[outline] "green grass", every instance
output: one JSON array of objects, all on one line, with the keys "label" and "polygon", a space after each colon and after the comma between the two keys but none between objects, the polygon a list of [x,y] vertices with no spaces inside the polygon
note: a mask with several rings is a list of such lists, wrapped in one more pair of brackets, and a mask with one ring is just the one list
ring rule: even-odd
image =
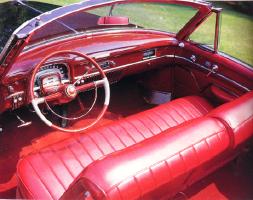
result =
[{"label": "green grass", "polygon": [[[237,58],[253,66],[253,17],[233,10],[226,6],[222,14],[222,20],[220,40],[220,45],[219,50]],[[172,32],[176,32],[187,22],[190,17],[194,15],[195,11],[190,8],[182,8],[178,9],[178,6],[170,6],[172,5],[165,6],[141,4],[141,5],[135,7],[130,5],[126,6],[121,6],[117,9],[115,9],[114,15],[126,15],[130,18],[131,22],[146,28],[154,28],[158,29]],[[210,43],[211,43],[213,39],[215,16],[213,18],[207,21],[205,26],[199,26],[202,27],[190,38]],[[74,2],[78,2],[78,0],[64,0],[60,1],[56,0],[37,0],[43,2],[59,5],[66,5]],[[221,7],[224,7],[222,4]]]}]

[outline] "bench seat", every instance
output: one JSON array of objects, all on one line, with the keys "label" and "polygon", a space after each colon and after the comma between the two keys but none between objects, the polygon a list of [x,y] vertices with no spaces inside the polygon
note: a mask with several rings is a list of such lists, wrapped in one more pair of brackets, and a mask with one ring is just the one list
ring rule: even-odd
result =
[{"label": "bench seat", "polygon": [[25,157],[19,161],[17,168],[18,186],[18,192],[21,198],[48,199],[59,199],[83,170],[90,164],[97,160],[102,158],[112,153],[132,146],[181,124],[203,116],[211,111],[212,107],[205,99],[194,96],[181,98],[154,108],[123,119],[93,130],[88,131],[80,136],[76,136],[61,142],[57,143]]}]

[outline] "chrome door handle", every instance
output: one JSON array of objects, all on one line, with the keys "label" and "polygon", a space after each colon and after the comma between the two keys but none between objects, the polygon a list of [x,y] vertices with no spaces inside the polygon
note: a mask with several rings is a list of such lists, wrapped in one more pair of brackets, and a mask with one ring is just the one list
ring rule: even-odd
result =
[{"label": "chrome door handle", "polygon": [[218,65],[214,64],[213,66],[212,64],[212,67],[210,71],[207,75],[207,77],[211,75],[212,74],[213,74],[217,73],[219,69]]}]

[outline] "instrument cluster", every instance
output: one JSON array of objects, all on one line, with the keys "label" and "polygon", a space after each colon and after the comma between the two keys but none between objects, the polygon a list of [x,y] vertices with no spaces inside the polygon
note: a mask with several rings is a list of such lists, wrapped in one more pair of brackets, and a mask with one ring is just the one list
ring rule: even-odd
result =
[{"label": "instrument cluster", "polygon": [[35,83],[35,91],[42,90],[44,90],[39,92],[49,93],[57,91],[57,90],[60,86],[62,84],[69,82],[70,78],[69,72],[69,68],[67,64],[63,63],[55,63],[53,64],[48,64],[41,67],[36,76]]}]

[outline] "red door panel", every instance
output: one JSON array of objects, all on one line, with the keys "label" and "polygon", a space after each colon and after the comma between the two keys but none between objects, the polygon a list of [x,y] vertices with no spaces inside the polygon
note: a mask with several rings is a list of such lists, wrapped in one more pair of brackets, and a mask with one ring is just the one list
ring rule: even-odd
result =
[{"label": "red door panel", "polygon": [[[183,72],[182,69],[178,75],[176,72],[176,76],[182,76],[182,73],[188,73],[188,76],[192,76],[192,81],[200,87],[198,91],[200,93],[204,91],[206,87],[215,96],[219,99],[225,101],[224,97],[225,95],[227,100],[232,99],[243,94],[248,91],[253,90],[253,68],[246,66],[242,63],[234,61],[231,59],[227,58],[220,54],[217,54],[208,50],[192,44],[190,42],[186,42],[183,47],[178,47],[176,54],[176,61],[177,65],[181,68],[188,69]],[[220,90],[217,94],[217,89],[214,93],[210,90],[214,88],[210,86],[214,86]],[[195,90],[189,86],[192,84],[184,84],[185,86],[187,85],[187,90]],[[212,73],[212,68],[215,67],[216,69],[215,73]]]}]

